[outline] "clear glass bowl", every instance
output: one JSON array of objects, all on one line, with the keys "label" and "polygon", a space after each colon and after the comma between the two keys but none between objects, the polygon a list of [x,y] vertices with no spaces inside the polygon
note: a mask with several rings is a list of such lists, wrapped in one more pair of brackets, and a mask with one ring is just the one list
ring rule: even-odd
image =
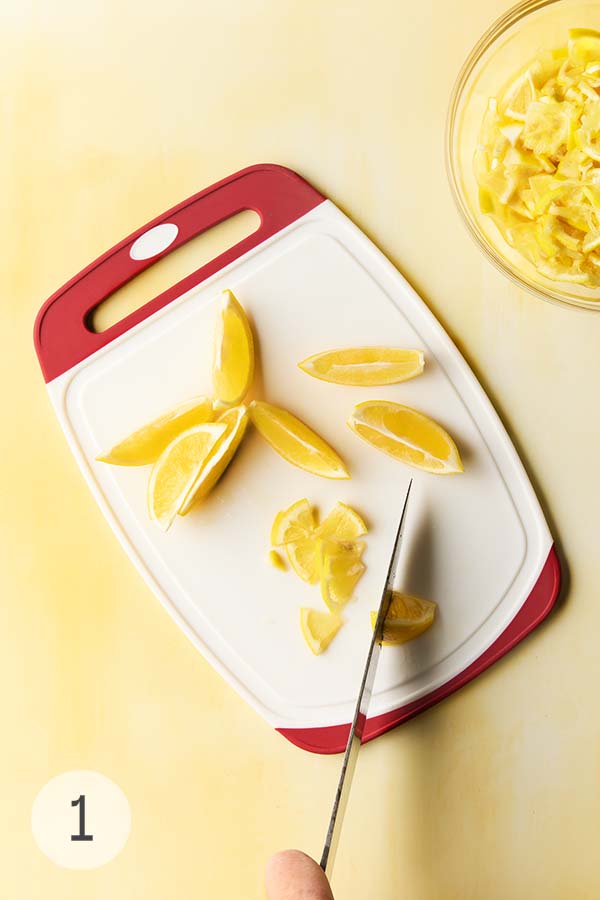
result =
[{"label": "clear glass bowl", "polygon": [[493,96],[540,51],[567,45],[569,28],[580,27],[600,29],[600,1],[592,0],[526,0],[511,9],[491,26],[471,52],[459,74],[452,93],[448,115],[446,151],[448,175],[457,205],[470,231],[488,258],[515,283],[543,299],[573,307],[600,311],[600,289],[560,283],[547,278],[505,242],[493,222],[479,210],[478,187],[474,171],[473,160],[482,121],[489,97]]}]

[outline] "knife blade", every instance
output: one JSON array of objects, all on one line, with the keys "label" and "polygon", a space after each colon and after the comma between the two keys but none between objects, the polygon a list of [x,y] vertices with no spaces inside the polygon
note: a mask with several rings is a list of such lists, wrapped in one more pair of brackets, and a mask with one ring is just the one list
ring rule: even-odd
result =
[{"label": "knife blade", "polygon": [[398,565],[408,502],[412,485],[411,478],[405,498],[395,539],[386,578],[384,583],[375,626],[373,632],[361,681],[354,715],[349,734],[321,860],[319,864],[329,877],[333,866],[343,820],[358,755],[367,719],[367,713],[372,694],[380,654],[384,623],[392,600],[392,592],[397,572]]}]

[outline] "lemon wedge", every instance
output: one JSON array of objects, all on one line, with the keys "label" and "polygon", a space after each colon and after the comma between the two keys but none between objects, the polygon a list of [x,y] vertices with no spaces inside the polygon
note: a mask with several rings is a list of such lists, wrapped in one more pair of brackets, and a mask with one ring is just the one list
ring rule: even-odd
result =
[{"label": "lemon wedge", "polygon": [[222,303],[217,322],[215,335],[213,369],[212,375],[214,392],[220,402],[227,405],[239,404],[250,388],[254,373],[254,350],[252,332],[244,310],[239,302],[230,290],[224,290],[222,296]]},{"label": "lemon wedge", "polygon": [[262,436],[285,460],[298,467],[319,476],[332,479],[346,479],[350,477],[344,464],[336,452],[316,433],[288,411],[262,401],[253,401],[250,406],[250,415],[253,423]]},{"label": "lemon wedge", "polygon": [[323,352],[309,357],[298,364],[302,371],[320,380],[338,384],[357,386],[371,386],[391,384],[405,381],[420,374],[424,367],[424,354],[421,350],[403,349],[388,347],[359,347]]},{"label": "lemon wedge", "polygon": [[224,423],[209,423],[195,426],[179,435],[169,444],[155,463],[151,473],[148,488],[148,503],[150,518],[161,526],[164,530],[168,529],[195,483],[199,473],[217,442],[228,429]]},{"label": "lemon wedge", "polygon": [[367,532],[366,524],[358,513],[346,504],[339,502],[316,529],[315,533],[317,537],[323,540],[352,541],[359,537]]},{"label": "lemon wedge", "polygon": [[338,615],[324,612],[304,607],[300,611],[300,622],[302,633],[310,649],[315,655],[319,655],[328,647],[343,623]]},{"label": "lemon wedge", "polygon": [[320,562],[319,566],[321,594],[325,604],[331,612],[339,612],[351,599],[357,584],[366,568],[361,558],[365,548],[364,542],[351,542],[343,543],[332,541],[322,541],[320,545]]},{"label": "lemon wedge", "polygon": [[208,422],[213,418],[213,409],[211,400],[205,397],[197,397],[180,404],[134,432],[106,452],[96,457],[98,461],[121,466],[140,466],[154,463],[164,450],[178,434],[196,425]]},{"label": "lemon wedge", "polygon": [[190,510],[193,504],[207,495],[218,481],[232,460],[245,432],[249,419],[247,406],[242,405],[229,409],[218,418],[216,423],[225,427],[225,431],[217,441],[206,458],[179,511],[179,515],[186,515]]},{"label": "lemon wedge", "polygon": [[315,524],[314,510],[308,500],[304,498],[294,503],[288,508],[277,513],[271,529],[271,545],[278,546],[308,538],[313,535]]},{"label": "lemon wedge", "polygon": [[464,470],[457,447],[450,435],[438,424],[417,410],[388,401],[367,401],[356,406],[348,422],[349,427],[364,440],[392,457],[424,471],[443,475],[459,473]]},{"label": "lemon wedge", "polygon": [[[436,607],[434,602],[406,594],[394,591],[389,611],[384,624],[382,645],[395,645],[405,643],[419,636],[433,624]],[[377,611],[371,611],[370,616],[373,630],[377,620]]]}]

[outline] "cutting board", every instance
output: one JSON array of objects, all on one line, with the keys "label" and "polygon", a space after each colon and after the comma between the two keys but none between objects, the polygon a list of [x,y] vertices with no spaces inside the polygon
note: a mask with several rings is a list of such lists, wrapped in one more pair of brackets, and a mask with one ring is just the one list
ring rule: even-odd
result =
[{"label": "cutting board", "polygon": [[[559,591],[560,573],[552,538],[526,473],[494,409],[454,345],[413,289],[373,244],[337,207],[290,169],[258,164],[207,188],[135,232],[72,279],[44,304],[35,323],[35,344],[50,396],[70,447],[100,507],[124,549],[171,616],[229,683],[270,723],[295,744],[317,753],[339,752],[344,746],[370,636],[369,611],[377,605],[402,501],[411,476],[414,481],[400,573],[402,588],[436,601],[440,610],[434,625],[420,640],[383,651],[366,731],[369,740],[423,710],[471,680],[525,637],[550,612]],[[260,351],[260,367],[253,395],[290,409],[334,446],[351,469],[351,481],[328,481],[287,465],[252,429],[222,481],[204,503],[165,534],[149,521],[145,500],[149,468],[123,469],[96,462],[97,455],[136,428],[185,399],[211,392],[212,335],[221,290],[231,288],[249,314]],[[321,607],[318,589],[268,565],[269,529],[277,511],[306,495],[325,514],[339,499],[353,505],[370,525],[365,558],[367,570],[346,613],[346,623],[327,652],[314,658],[298,628],[300,606]],[[360,441],[344,424],[355,403],[369,399],[389,399],[420,409],[445,426],[460,446],[465,474],[446,478],[413,471]],[[107,330],[96,334],[89,324],[93,310],[123,284],[195,236],[248,208],[259,214],[259,229]],[[317,352],[338,347],[372,344],[423,348],[427,362],[423,376],[403,384],[368,389],[326,384],[301,373],[296,363]]]}]

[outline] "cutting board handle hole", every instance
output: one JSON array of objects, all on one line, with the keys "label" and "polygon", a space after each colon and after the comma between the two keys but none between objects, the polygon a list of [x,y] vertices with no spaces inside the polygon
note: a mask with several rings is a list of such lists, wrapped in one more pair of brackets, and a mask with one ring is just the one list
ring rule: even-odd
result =
[{"label": "cutting board handle hole", "polygon": [[160,259],[106,298],[89,313],[86,322],[88,328],[97,333],[105,331],[181,280],[240,242],[257,230],[262,222],[255,211],[247,209],[240,212],[203,232]]}]

